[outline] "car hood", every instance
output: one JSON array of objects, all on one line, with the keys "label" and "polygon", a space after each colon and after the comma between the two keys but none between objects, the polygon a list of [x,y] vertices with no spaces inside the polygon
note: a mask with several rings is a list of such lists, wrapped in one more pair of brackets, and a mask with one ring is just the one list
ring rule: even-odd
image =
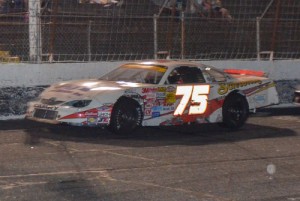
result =
[{"label": "car hood", "polygon": [[130,82],[118,81],[109,81],[93,79],[89,79],[87,80],[81,80],[62,82],[52,85],[48,88],[41,94],[41,98],[47,99],[54,98],[58,99],[62,101],[71,100],[87,99],[92,98],[95,96],[104,95],[117,92],[120,93],[120,91],[125,91],[126,89],[138,87],[153,86],[152,84],[134,83]]}]

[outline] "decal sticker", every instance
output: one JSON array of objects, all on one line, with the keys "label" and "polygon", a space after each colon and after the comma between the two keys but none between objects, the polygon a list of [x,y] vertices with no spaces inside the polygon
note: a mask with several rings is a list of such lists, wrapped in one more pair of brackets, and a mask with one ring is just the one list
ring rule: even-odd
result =
[{"label": "decal sticker", "polygon": [[158,117],[160,116],[160,112],[152,112],[152,116],[153,118]]},{"label": "decal sticker", "polygon": [[110,122],[110,118],[99,118],[98,123],[99,124],[109,124]]},{"label": "decal sticker", "polygon": [[166,93],[164,92],[157,92],[156,94],[156,98],[159,99],[165,99],[166,97]]},{"label": "decal sticker", "polygon": [[167,104],[174,104],[176,101],[176,94],[172,92],[170,93],[166,93],[166,97],[165,102]]},{"label": "decal sticker", "polygon": [[146,116],[151,116],[151,109],[145,109],[144,114]]},{"label": "decal sticker", "polygon": [[189,115],[194,114],[202,114],[206,111],[207,107],[207,101],[210,88],[210,86],[208,85],[200,85],[196,86],[178,86],[176,91],[176,95],[180,95],[183,97],[182,98],[174,113],[175,116],[180,115],[182,115],[189,102],[191,103],[191,105],[189,109]]},{"label": "decal sticker", "polygon": [[146,94],[145,99],[156,99],[156,94],[154,93],[148,93],[150,94]]},{"label": "decal sticker", "polygon": [[167,90],[167,88],[165,87],[158,87],[157,91],[160,92],[166,92]]},{"label": "decal sticker", "polygon": [[163,107],[161,106],[154,106],[153,108],[152,106],[152,111],[155,111],[153,112],[158,111],[162,111]]},{"label": "decal sticker", "polygon": [[253,87],[249,89],[244,90],[243,92],[249,96],[260,92],[268,89],[275,86],[275,83],[267,82],[267,83],[254,87]]},{"label": "decal sticker", "polygon": [[153,103],[147,103],[146,101],[145,108],[150,109],[153,107]]},{"label": "decal sticker", "polygon": [[224,83],[220,84],[218,91],[218,94],[223,95],[228,93],[228,92],[233,90],[236,89],[250,85],[255,84],[260,84],[263,82],[260,80],[255,80],[253,81],[240,82],[234,83]]},{"label": "decal sticker", "polygon": [[98,118],[92,117],[87,117],[87,123],[90,125],[96,125],[97,119]]},{"label": "decal sticker", "polygon": [[100,117],[110,117],[111,113],[109,112],[99,112],[98,115]]},{"label": "decal sticker", "polygon": [[83,113],[85,114],[83,115],[87,116],[98,117],[98,112],[95,110],[90,110]]},{"label": "decal sticker", "polygon": [[175,107],[173,106],[165,106],[161,109],[164,111],[174,111],[175,109]]},{"label": "decal sticker", "polygon": [[167,92],[175,92],[176,90],[176,88],[172,86],[168,86],[170,87],[167,87]]},{"label": "decal sticker", "polygon": [[157,88],[142,88],[142,93],[153,93],[157,92]]},{"label": "decal sticker", "polygon": [[266,102],[266,95],[257,95],[253,97],[253,100],[257,103],[262,104]]},{"label": "decal sticker", "polygon": [[101,111],[111,111],[111,110],[113,106],[113,104],[103,104],[103,106],[99,107],[98,110]]}]

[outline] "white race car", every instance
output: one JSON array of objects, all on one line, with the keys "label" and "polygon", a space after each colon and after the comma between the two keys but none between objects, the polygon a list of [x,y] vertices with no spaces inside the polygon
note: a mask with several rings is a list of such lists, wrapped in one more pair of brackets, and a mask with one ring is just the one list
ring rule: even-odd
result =
[{"label": "white race car", "polygon": [[265,77],[263,72],[257,71],[228,69],[224,70],[219,70],[213,67],[202,64],[187,61],[157,60],[128,63],[121,66],[99,79],[92,79],[62,82],[53,85],[43,91],[37,100],[28,103],[26,118],[31,120],[49,123],[63,123],[80,126],[108,127],[117,134],[130,134],[137,126],[159,126],[180,125],[194,123],[215,123],[220,122],[227,127],[234,128],[241,127],[247,119],[250,111],[254,111],[258,108],[279,103],[278,95],[273,81]]}]

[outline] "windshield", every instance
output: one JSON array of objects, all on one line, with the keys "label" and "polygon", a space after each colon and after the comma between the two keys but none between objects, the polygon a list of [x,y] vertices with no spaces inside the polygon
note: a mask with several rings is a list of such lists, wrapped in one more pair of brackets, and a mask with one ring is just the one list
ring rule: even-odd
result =
[{"label": "windshield", "polygon": [[167,67],[163,66],[152,65],[134,64],[128,64],[120,67],[114,70],[100,78],[101,80],[118,81],[141,83],[158,84],[163,76],[167,69]]}]

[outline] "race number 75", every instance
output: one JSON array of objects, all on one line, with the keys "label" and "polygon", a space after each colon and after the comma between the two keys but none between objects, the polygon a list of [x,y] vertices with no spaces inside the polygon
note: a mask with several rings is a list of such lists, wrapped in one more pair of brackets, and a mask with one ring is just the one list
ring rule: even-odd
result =
[{"label": "race number 75", "polygon": [[182,98],[174,113],[174,115],[182,115],[190,100],[191,104],[189,108],[189,115],[194,114],[202,114],[206,111],[207,107],[207,101],[210,88],[210,86],[208,85],[199,85],[195,86],[177,86],[176,93],[176,95],[182,95]]}]

